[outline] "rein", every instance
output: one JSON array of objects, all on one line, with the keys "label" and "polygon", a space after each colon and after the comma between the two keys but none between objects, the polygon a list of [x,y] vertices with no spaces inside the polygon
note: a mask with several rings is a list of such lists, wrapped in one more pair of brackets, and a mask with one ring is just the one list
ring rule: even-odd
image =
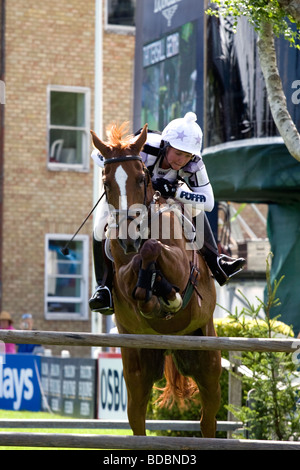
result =
[{"label": "rein", "polygon": [[74,239],[81,229],[85,224],[96,208],[104,196],[105,194],[105,192],[104,191],[92,209],[82,223],[75,233],[72,237],[61,250],[60,250],[63,255],[66,256],[69,254],[69,249],[68,247],[69,245]]}]

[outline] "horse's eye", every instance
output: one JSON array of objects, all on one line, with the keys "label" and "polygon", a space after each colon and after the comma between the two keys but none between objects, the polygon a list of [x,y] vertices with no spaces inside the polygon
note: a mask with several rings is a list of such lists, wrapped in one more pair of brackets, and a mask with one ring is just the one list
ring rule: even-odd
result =
[{"label": "horse's eye", "polygon": [[137,181],[140,186],[144,185],[145,181],[145,175],[141,175],[138,179]]},{"label": "horse's eye", "polygon": [[103,185],[106,191],[107,191],[111,188],[110,187],[109,183],[105,180],[103,180]]}]

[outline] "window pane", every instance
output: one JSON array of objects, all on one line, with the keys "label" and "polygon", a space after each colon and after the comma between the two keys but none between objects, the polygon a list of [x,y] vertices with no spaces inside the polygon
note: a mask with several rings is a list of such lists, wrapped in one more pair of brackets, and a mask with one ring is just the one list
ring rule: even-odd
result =
[{"label": "window pane", "polygon": [[84,127],[85,123],[85,95],[82,93],[62,92],[58,91],[51,91],[51,117],[50,119],[51,125],[57,125],[79,127]]},{"label": "window pane", "polygon": [[[82,264],[83,258],[83,242],[74,240],[68,244],[69,249],[69,253],[66,257],[61,253],[61,249],[70,241],[65,239],[60,240],[50,239],[48,245],[48,258],[51,254],[53,260],[54,259],[56,263],[55,268],[57,274],[68,274],[65,272],[59,272],[58,267],[65,270],[64,266],[69,263],[74,265]],[[52,274],[54,272],[49,272],[48,268],[48,274]]]},{"label": "window pane", "polygon": [[64,297],[79,297],[80,299],[81,293],[81,278],[61,278],[52,276],[48,276],[48,289],[47,296]]},{"label": "window pane", "polygon": [[108,0],[108,24],[116,25],[133,26],[135,25],[135,8],[136,0]]},{"label": "window pane", "polygon": [[76,313],[80,314],[81,312],[81,303],[77,303],[69,302],[65,303],[61,302],[48,302],[47,304],[47,308],[48,312],[53,313]]},{"label": "window pane", "polygon": [[48,245],[47,264],[47,296],[64,297],[81,297],[81,288],[82,278],[77,276],[82,273],[83,245],[81,241],[73,241],[69,246],[69,253],[66,257],[61,254],[60,249],[66,244],[67,240],[50,240]]},{"label": "window pane", "polygon": [[69,275],[81,275],[82,273],[82,263],[74,260],[71,261],[67,260],[62,261],[58,260],[57,263],[58,271],[60,274]]},{"label": "window pane", "polygon": [[83,156],[86,140],[86,135],[84,131],[78,131],[58,129],[50,129],[49,162],[72,164],[83,164]]},{"label": "window pane", "polygon": [[[88,236],[79,236],[74,240],[69,243],[70,237],[63,238],[58,235],[51,235],[46,237],[46,257],[45,302],[45,314],[47,319],[58,318],[65,318],[56,314],[65,315],[67,319],[73,314],[75,320],[78,316],[81,318],[87,318],[88,281],[87,277],[88,273],[88,254],[87,250]],[[61,249],[65,246],[68,241],[69,254],[65,256],[61,254]]]}]

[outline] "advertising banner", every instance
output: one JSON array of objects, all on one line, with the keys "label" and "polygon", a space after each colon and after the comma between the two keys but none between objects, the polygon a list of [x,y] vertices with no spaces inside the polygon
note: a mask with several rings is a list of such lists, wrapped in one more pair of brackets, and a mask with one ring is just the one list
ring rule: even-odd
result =
[{"label": "advertising banner", "polygon": [[203,110],[203,30],[204,4],[203,0],[149,0],[141,2],[137,9],[136,45],[135,70],[135,101],[134,124],[136,130],[147,122],[150,130],[161,130],[173,119],[184,116],[190,110],[198,113],[198,121],[201,125]]},{"label": "advertising banner", "polygon": [[101,419],[119,419],[117,420],[127,419],[127,393],[126,386],[123,375],[123,368],[121,354],[115,353],[100,353],[98,361],[98,418]]},{"label": "advertising banner", "polygon": [[174,29],[179,27],[188,22],[199,18],[203,14],[204,4],[202,0],[144,0],[143,5],[143,29],[144,43],[160,36]]},{"label": "advertising banner", "polygon": [[42,391],[45,397],[43,401],[43,408],[46,412],[50,408],[52,412],[60,414],[64,416],[70,416],[80,418],[91,419],[95,418],[96,410],[96,386],[97,382],[96,377],[97,370],[96,365],[97,361],[92,359],[76,358],[43,357],[41,361]]},{"label": "advertising banner", "polygon": [[41,359],[39,356],[25,355],[20,354],[16,355],[10,355],[8,354],[1,356],[0,365],[0,409],[19,411],[19,410],[40,411],[41,407],[41,394],[39,384],[39,377],[41,366]]}]

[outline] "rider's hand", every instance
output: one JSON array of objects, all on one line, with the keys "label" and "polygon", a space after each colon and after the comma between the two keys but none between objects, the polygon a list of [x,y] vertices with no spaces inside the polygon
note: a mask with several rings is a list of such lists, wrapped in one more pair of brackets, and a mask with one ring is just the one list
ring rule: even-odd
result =
[{"label": "rider's hand", "polygon": [[153,186],[155,190],[159,191],[164,198],[174,198],[176,192],[177,186],[173,183],[174,184],[171,183],[167,180],[163,178],[160,178],[153,182]]}]

